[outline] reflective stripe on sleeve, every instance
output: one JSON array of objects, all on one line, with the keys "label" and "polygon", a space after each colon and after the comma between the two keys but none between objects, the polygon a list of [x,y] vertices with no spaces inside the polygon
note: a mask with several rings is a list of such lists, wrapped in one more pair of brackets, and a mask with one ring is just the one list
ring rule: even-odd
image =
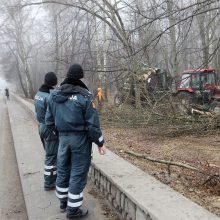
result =
[{"label": "reflective stripe on sleeve", "polygon": [[99,142],[102,142],[104,138],[103,139],[103,134],[100,138],[99,136]]}]

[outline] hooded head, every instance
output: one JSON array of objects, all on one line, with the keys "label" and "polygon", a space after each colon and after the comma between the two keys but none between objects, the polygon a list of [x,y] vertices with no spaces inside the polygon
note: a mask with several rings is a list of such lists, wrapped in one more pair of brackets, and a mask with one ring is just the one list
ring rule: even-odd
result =
[{"label": "hooded head", "polygon": [[49,86],[53,86],[57,85],[57,77],[54,72],[49,72],[47,73],[46,74],[44,79],[44,83]]},{"label": "hooded head", "polygon": [[85,76],[84,75],[83,70],[81,66],[78,64],[75,64],[71,65],[69,69],[67,74],[67,78],[72,79],[76,79],[74,80],[81,79]]}]

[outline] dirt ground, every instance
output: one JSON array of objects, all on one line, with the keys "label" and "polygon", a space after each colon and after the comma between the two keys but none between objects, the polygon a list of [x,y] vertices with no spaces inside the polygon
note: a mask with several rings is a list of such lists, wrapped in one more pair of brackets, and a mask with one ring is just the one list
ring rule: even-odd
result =
[{"label": "dirt ground", "polygon": [[[215,175],[220,175],[220,134],[197,136],[189,136],[169,137],[150,134],[151,128],[119,128],[103,125],[104,134],[107,147],[114,152],[164,183],[168,185],[190,199],[220,217],[220,180],[218,177],[209,179],[211,177],[215,177]],[[167,165],[147,161],[143,159],[128,155],[125,151],[129,151],[128,150],[136,153],[143,154],[155,159],[165,160],[187,164],[197,168],[206,174],[203,174],[179,167],[173,166],[170,167],[170,173]]]}]

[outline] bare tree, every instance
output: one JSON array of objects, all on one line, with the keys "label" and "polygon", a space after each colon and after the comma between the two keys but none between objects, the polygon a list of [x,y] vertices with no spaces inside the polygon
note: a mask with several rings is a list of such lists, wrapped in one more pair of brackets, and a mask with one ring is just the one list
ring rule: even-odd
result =
[{"label": "bare tree", "polygon": [[[13,3],[17,12],[16,16],[21,15],[22,24],[26,27],[24,13],[31,9],[32,5],[39,6],[41,10],[48,14],[49,19],[45,21],[48,27],[45,40],[43,47],[38,50],[32,42],[32,38],[22,32],[23,50],[25,52],[21,60],[19,57],[20,71],[28,69],[27,73],[23,72],[24,78],[28,79],[25,84],[25,88],[29,81],[31,85],[38,77],[34,68],[34,57],[36,62],[42,64],[36,69],[44,69],[41,67],[49,66],[63,78],[71,62],[80,62],[86,71],[90,72],[89,79],[90,87],[94,90],[99,86],[103,86],[106,92],[110,85],[119,83],[118,77],[130,78],[130,94],[134,91],[136,107],[140,108],[141,104],[140,99],[140,84],[139,86],[140,64],[143,62],[149,65],[165,68],[175,75],[182,71],[185,68],[197,68],[205,64],[205,66],[213,64],[219,69],[219,63],[215,55],[218,51],[218,32],[216,31],[219,20],[217,11],[220,7],[220,3],[216,0],[204,1],[206,0],[178,1],[151,0],[147,2],[142,0],[135,1],[127,0],[123,1],[107,0],[83,0],[79,1],[67,0],[45,0],[42,2],[28,2],[22,1],[22,6],[20,0],[14,0]],[[15,22],[11,16],[9,22]],[[32,50],[28,50],[28,48],[32,43]],[[41,28],[39,24],[34,28]],[[38,55],[33,57],[34,51]],[[215,57],[215,62],[211,61]],[[26,63],[21,61],[26,59]],[[12,49],[17,48],[13,45]],[[20,20],[16,17],[17,22]],[[30,77],[27,77],[29,72]]]}]

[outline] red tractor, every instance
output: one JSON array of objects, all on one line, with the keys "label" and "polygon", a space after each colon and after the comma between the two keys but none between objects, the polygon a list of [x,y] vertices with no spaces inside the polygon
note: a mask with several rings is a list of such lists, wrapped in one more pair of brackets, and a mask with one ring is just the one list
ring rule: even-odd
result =
[{"label": "red tractor", "polygon": [[184,114],[188,114],[192,113],[192,109],[197,109],[205,111],[213,111],[219,114],[220,112],[220,86],[217,86],[217,74],[214,69],[195,69],[193,70],[187,70],[183,72],[180,83],[177,88],[177,91],[175,95],[177,99],[177,105],[180,112]]}]

